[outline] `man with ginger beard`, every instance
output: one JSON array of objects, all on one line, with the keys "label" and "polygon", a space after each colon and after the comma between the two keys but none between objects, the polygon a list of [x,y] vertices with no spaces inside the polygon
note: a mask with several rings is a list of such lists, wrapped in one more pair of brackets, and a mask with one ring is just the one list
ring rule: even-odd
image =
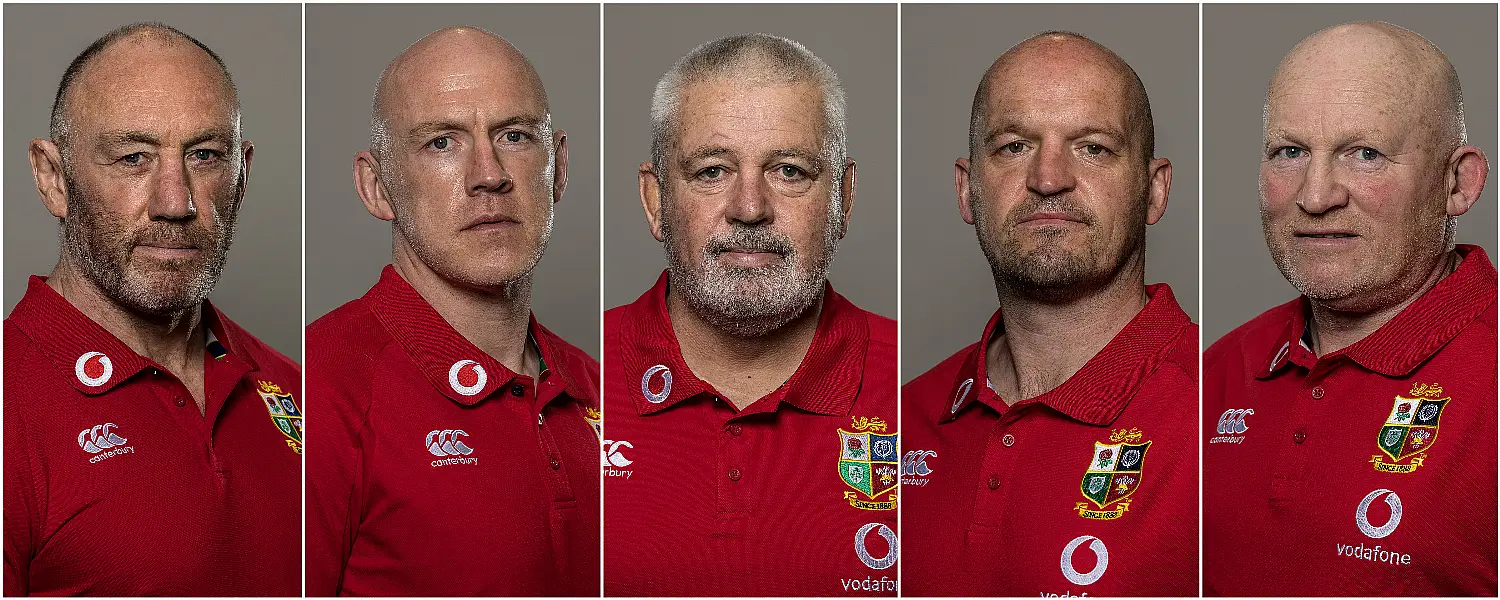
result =
[{"label": "man with ginger beard", "polygon": [[853,207],[856,170],[846,148],[845,98],[836,73],[795,41],[763,34],[729,36],[703,44],[678,61],[657,84],[652,103],[652,159],[639,169],[640,197],[652,235],[662,243],[669,267],[639,300],[605,313],[607,410],[605,533],[605,594],[630,596],[829,595],[849,593],[895,595],[897,548],[896,533],[895,322],[859,309],[831,288],[826,275]]},{"label": "man with ginger beard", "polygon": [[599,551],[598,362],[538,324],[531,312],[531,277],[551,235],[554,203],[561,199],[567,182],[566,134],[552,128],[547,92],[530,62],[510,43],[480,28],[454,27],[437,31],[414,43],[386,67],[375,90],[370,147],[354,156],[354,186],[371,216],[392,222],[392,262],[369,292],[312,323],[307,331],[311,409],[325,420],[312,435],[317,450],[308,460],[308,595],[492,596],[598,595]]},{"label": "man with ginger beard", "polygon": [[1197,593],[1197,471],[1193,408],[1197,399],[1197,328],[1179,306],[1168,284],[1144,284],[1146,228],[1164,216],[1173,170],[1168,159],[1154,157],[1154,128],[1147,92],[1132,68],[1110,50],[1076,33],[1048,32],[1028,38],[999,57],[982,78],[972,108],[969,156],[956,161],[955,180],[960,217],[974,226],[994,279],[1000,306],[971,344],[902,387],[905,593],[923,596],[993,596],[1058,595],[1191,596]]},{"label": "man with ginger beard", "polygon": [[1271,257],[1301,297],[1265,312],[1216,341],[1204,354],[1204,512],[1205,593],[1212,595],[1496,595],[1496,273],[1483,248],[1455,243],[1457,219],[1478,200],[1488,172],[1483,151],[1467,145],[1458,73],[1440,50],[1418,34],[1387,23],[1363,22],[1331,27],[1302,40],[1280,63],[1267,91],[1260,189],[1262,223]]},{"label": "man with ginger beard", "polygon": [[199,41],[162,23],[137,23],[108,32],[75,58],[63,75],[52,109],[50,139],[32,139],[28,153],[42,202],[60,222],[59,262],[47,277],[32,276],[25,295],[5,321],[4,447],[5,595],[205,596],[258,595],[290,596],[300,594],[301,376],[297,365],[235,324],[206,300],[225,265],[255,148],[241,136],[239,96],[224,61]]}]

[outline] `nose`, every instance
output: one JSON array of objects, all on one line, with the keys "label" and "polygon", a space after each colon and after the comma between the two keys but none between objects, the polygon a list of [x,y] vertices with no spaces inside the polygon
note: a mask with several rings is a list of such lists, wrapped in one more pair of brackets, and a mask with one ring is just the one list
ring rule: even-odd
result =
[{"label": "nose", "polygon": [[1077,181],[1066,145],[1054,145],[1043,144],[1034,156],[1027,173],[1027,186],[1034,193],[1041,196],[1049,196],[1069,191],[1075,187]]},{"label": "nose", "polygon": [[1301,185],[1297,193],[1296,202],[1303,211],[1309,214],[1320,214],[1348,204],[1348,190],[1338,181],[1333,158],[1329,157],[1325,160],[1310,160]]},{"label": "nose", "polygon": [[184,220],[193,218],[197,213],[190,174],[188,174],[186,161],[181,157],[172,158],[165,151],[160,163],[161,167],[155,175],[154,184],[148,208],[151,218],[163,220]]},{"label": "nose", "polygon": [[501,163],[496,148],[492,145],[486,144],[477,146],[470,158],[465,184],[470,195],[476,195],[487,192],[494,193],[507,193],[515,186],[512,178]]},{"label": "nose", "polygon": [[770,195],[771,191],[768,182],[752,169],[743,176],[731,190],[726,211],[726,219],[731,222],[754,226],[768,224],[774,220],[774,212]]}]

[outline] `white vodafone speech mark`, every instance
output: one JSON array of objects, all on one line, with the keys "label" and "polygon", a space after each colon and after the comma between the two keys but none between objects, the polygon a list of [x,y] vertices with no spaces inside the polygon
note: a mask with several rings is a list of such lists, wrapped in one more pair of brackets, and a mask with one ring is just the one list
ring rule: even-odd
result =
[{"label": "white vodafone speech mark", "polygon": [[[108,382],[112,375],[112,362],[109,357],[100,352],[89,352],[80,356],[75,363],[75,374],[79,381],[91,387],[99,387]],[[102,374],[98,377],[89,377],[86,372],[87,363],[94,357],[98,357],[98,361],[102,368]]]},{"label": "white vodafone speech mark", "polygon": [[[646,371],[641,380],[641,390],[644,397],[648,402],[655,404],[659,404],[665,401],[670,395],[672,384],[672,374],[669,368],[663,365],[656,365]],[[650,379],[659,372],[662,373],[664,383],[661,392],[651,392]]]},{"label": "white vodafone speech mark", "polygon": [[973,378],[970,378],[961,383],[950,407],[950,413],[956,413],[960,406],[970,390],[973,383]]},{"label": "white vodafone speech mark", "polygon": [[[1073,539],[1065,547],[1061,556],[1060,566],[1063,574],[1067,580],[1077,585],[1091,585],[1100,579],[1107,569],[1109,557],[1107,548],[1103,542],[1095,536],[1084,535]],[[1096,556],[1097,564],[1089,573],[1079,573],[1073,566],[1072,561],[1075,550],[1085,542],[1089,542],[1089,548]]]},{"label": "white vodafone speech mark", "polygon": [[[450,386],[457,392],[466,396],[472,396],[482,392],[487,382],[487,374],[483,366],[472,360],[460,360],[451,366],[448,374]],[[463,368],[472,365],[477,381],[471,386],[465,386],[460,383],[458,377]]]},{"label": "white vodafone speech mark", "polygon": [[[1398,494],[1388,489],[1377,489],[1364,497],[1358,506],[1356,513],[1356,523],[1361,532],[1368,537],[1378,539],[1386,537],[1392,533],[1400,523],[1402,516],[1402,504]],[[1391,511],[1389,519],[1383,526],[1375,527],[1368,521],[1367,512],[1371,504],[1383,494],[1390,494],[1384,498]]]},{"label": "white vodafone speech mark", "polygon": [[[856,553],[861,562],[872,569],[881,570],[886,569],[894,565],[898,556],[898,541],[897,537],[890,527],[882,523],[877,522],[864,525],[857,531],[855,539],[855,547]],[[885,539],[889,546],[887,556],[880,558],[874,558],[867,549],[865,538],[874,529],[881,537]]]}]

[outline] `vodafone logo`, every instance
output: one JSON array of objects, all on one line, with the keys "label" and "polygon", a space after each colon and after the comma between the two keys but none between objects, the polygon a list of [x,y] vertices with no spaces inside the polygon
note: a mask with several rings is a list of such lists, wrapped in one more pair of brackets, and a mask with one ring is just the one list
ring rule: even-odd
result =
[{"label": "vodafone logo", "polygon": [[[1389,536],[1399,526],[1402,517],[1403,507],[1399,495],[1389,489],[1378,489],[1366,495],[1358,505],[1356,513],[1356,524],[1361,532],[1369,538],[1378,539]],[[1372,503],[1383,495],[1390,510],[1390,516],[1386,523],[1378,527],[1372,525],[1368,519],[1367,513]]]},{"label": "vodafone logo", "polygon": [[[672,384],[672,374],[669,368],[663,365],[656,365],[647,370],[643,375],[641,381],[641,392],[647,401],[654,404],[659,404],[665,401],[670,395]],[[661,373],[663,382],[661,392],[652,392],[651,380],[657,373]]]},{"label": "vodafone logo", "polygon": [[961,383],[950,407],[950,413],[956,413],[963,401],[966,397],[972,386],[974,379],[970,378]]},{"label": "vodafone logo", "polygon": [[[863,564],[872,569],[881,570],[889,568],[895,564],[899,553],[899,546],[896,534],[889,526],[878,522],[865,524],[857,532],[855,538],[855,547],[856,555]],[[888,549],[886,555],[878,558],[873,556],[867,546],[866,538],[873,531],[886,541]]]},{"label": "vodafone logo", "polygon": [[79,357],[75,363],[75,374],[79,381],[90,387],[100,387],[109,381],[113,372],[112,360],[101,352],[87,352]]},{"label": "vodafone logo", "polygon": [[478,394],[485,388],[487,381],[487,374],[483,366],[472,360],[460,360],[451,366],[448,373],[450,386],[458,393],[468,397]]},{"label": "vodafone logo", "polygon": [[[1076,585],[1089,585],[1099,580],[1108,568],[1109,554],[1106,545],[1098,538],[1087,534],[1073,539],[1065,547],[1061,556],[1060,565],[1062,573],[1067,580]],[[1084,543],[1088,543],[1087,548],[1095,554],[1096,563],[1093,569],[1086,573],[1081,573],[1074,568],[1073,559],[1075,553]]]}]

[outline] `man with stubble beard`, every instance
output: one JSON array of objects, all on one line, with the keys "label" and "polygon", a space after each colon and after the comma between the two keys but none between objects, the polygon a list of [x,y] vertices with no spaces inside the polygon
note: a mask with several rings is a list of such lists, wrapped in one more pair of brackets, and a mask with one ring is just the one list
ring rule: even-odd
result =
[{"label": "man with stubble beard", "polygon": [[1154,155],[1154,125],[1145,88],[1133,69],[1108,48],[1075,33],[1047,32],[1025,40],[1000,56],[982,78],[972,106],[969,156],[956,161],[955,180],[960,217],[973,226],[991,269],[1000,305],[976,341],[904,386],[902,391],[905,593],[924,596],[1193,596],[1197,590],[1197,466],[1196,462],[1197,330],[1166,284],[1144,284],[1146,227],[1159,221],[1167,207],[1173,165]]},{"label": "man with stubble beard", "polygon": [[850,593],[895,595],[896,523],[895,322],[857,308],[830,287],[826,276],[854,204],[855,166],[846,149],[845,94],[834,71],[799,43],[763,33],[722,38],[703,44],[678,61],[657,84],[652,103],[652,160],[639,166],[640,197],[651,233],[662,244],[669,267],[640,299],[605,314],[606,410],[605,594],[632,596],[818,596]]},{"label": "man with stubble beard", "polygon": [[597,596],[599,587],[599,378],[597,361],[539,325],[531,311],[532,274],[549,241],[555,208],[567,184],[567,136],[553,129],[547,93],[533,65],[509,42],[481,28],[451,27],[431,33],[390,61],[375,88],[370,146],[354,158],[354,186],[370,215],[392,223],[392,263],[368,292],[310,324],[307,330],[310,406],[323,420],[311,437],[317,450],[308,458],[308,595],[355,595],[438,596]]},{"label": "man with stubble beard", "polygon": [[32,173],[44,204],[60,223],[61,256],[49,276],[31,276],[25,295],[5,321],[4,446],[5,595],[295,596],[300,593],[301,544],[300,507],[302,432],[299,366],[236,325],[206,300],[223,267],[247,184],[254,146],[241,135],[238,93],[222,60],[198,40],[160,23],[138,23],[109,32],[76,57],[64,74],[53,106],[50,139],[31,140]]},{"label": "man with stubble beard", "polygon": [[1459,75],[1442,51],[1419,34],[1385,22],[1357,22],[1331,27],[1305,38],[1282,59],[1267,89],[1259,186],[1262,225],[1270,256],[1301,297],[1261,314],[1215,342],[1204,354],[1204,585],[1206,595],[1489,596],[1496,595],[1496,272],[1483,248],[1456,242],[1457,219],[1478,201],[1489,170],[1483,151],[1467,143]]}]

